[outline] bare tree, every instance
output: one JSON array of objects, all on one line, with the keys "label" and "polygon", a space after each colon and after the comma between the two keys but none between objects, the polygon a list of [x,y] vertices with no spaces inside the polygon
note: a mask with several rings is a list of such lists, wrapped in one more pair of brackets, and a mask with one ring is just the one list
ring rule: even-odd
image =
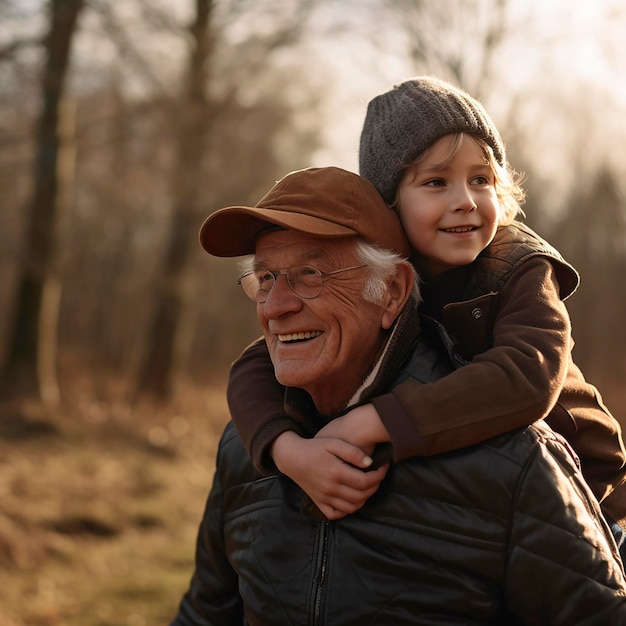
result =
[{"label": "bare tree", "polygon": [[[171,394],[175,376],[186,361],[190,346],[191,324],[189,320],[193,310],[189,305],[191,294],[191,263],[197,247],[197,230],[202,212],[203,188],[209,175],[218,175],[219,168],[206,167],[212,152],[217,152],[217,143],[212,144],[212,139],[218,134],[217,125],[225,122],[228,109],[241,110],[238,99],[242,86],[231,78],[222,94],[210,98],[209,91],[212,82],[211,69],[214,65],[216,38],[213,16],[216,4],[211,0],[196,0],[195,19],[191,29],[192,39],[185,84],[176,117],[177,149],[172,182],[174,205],[169,231],[167,249],[157,284],[156,304],[148,338],[148,346],[139,375],[138,390],[164,398]],[[311,3],[300,0],[294,19],[263,37],[251,37],[246,44],[250,47],[258,46],[258,54],[247,56],[250,60],[244,71],[251,77],[273,51],[291,45],[296,39]]]},{"label": "bare tree", "polygon": [[191,255],[196,237],[196,226],[200,193],[202,186],[202,162],[209,117],[207,90],[212,47],[211,16],[214,6],[213,0],[195,0],[195,19],[191,29],[192,41],[185,84],[180,105],[181,115],[177,115],[177,159],[173,175],[173,195],[176,204],[172,213],[167,251],[157,285],[157,299],[149,336],[153,338],[149,344],[140,374],[139,386],[141,390],[160,396],[167,396],[171,391],[172,373],[177,367],[177,349],[181,317],[186,299],[185,290]]},{"label": "bare tree", "polygon": [[45,42],[46,62],[42,78],[42,106],[37,134],[37,156],[34,173],[35,185],[28,223],[28,231],[21,263],[10,348],[3,367],[2,394],[10,395],[23,393],[53,402],[58,400],[55,363],[56,353],[56,319],[60,298],[60,286],[55,268],[55,233],[59,211],[68,200],[67,191],[71,169],[70,140],[72,119],[65,92],[72,39],[76,30],[77,20],[84,4],[83,0],[51,0],[49,6],[50,26]]},{"label": "bare tree", "polygon": [[619,174],[606,161],[597,163],[588,183],[571,191],[569,197],[570,211],[553,225],[553,239],[563,253],[577,268],[581,275],[581,289],[585,294],[575,294],[568,306],[572,316],[575,340],[588,349],[581,355],[580,364],[591,380],[605,379],[610,385],[622,387],[626,371],[626,361],[619,347],[625,345],[626,335],[623,319],[626,302],[623,291],[618,286],[622,284],[626,265],[626,190]]},{"label": "bare tree", "polygon": [[407,42],[408,53],[416,68],[451,80],[480,99],[493,83],[494,66],[502,43],[510,40],[514,31],[508,23],[507,16],[511,4],[510,0],[493,0],[478,2],[474,0],[443,0],[437,4],[423,0],[385,0],[394,18],[400,18],[402,33]]}]

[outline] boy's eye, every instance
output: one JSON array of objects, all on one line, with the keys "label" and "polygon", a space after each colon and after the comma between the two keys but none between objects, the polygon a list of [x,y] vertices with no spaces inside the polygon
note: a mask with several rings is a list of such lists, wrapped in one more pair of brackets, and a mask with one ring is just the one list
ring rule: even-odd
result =
[{"label": "boy's eye", "polygon": [[445,186],[445,181],[441,179],[430,179],[432,180],[428,180],[423,183],[427,186],[431,186],[436,187]]},{"label": "boy's eye", "polygon": [[487,185],[491,184],[491,181],[489,177],[482,175],[478,175],[480,176],[476,176],[473,180],[474,184],[483,185]]}]

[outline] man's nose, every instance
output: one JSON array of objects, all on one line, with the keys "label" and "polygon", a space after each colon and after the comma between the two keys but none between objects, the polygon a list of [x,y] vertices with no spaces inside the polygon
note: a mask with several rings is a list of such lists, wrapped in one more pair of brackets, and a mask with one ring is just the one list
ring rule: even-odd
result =
[{"label": "man's nose", "polygon": [[292,289],[289,284],[285,274],[280,274],[275,277],[274,283],[263,306],[263,314],[269,318],[276,318],[286,314],[286,313],[298,311],[302,305],[302,300]]}]

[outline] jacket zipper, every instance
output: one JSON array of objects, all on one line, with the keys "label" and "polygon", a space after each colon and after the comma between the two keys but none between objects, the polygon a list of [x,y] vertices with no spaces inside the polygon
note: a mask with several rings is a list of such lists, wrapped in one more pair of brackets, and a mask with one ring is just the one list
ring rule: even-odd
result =
[{"label": "jacket zipper", "polygon": [[311,626],[317,626],[321,624],[321,616],[322,600],[326,574],[328,553],[329,533],[330,531],[329,522],[324,521],[318,526],[317,540],[315,548],[315,556],[316,560],[313,581],[313,590],[312,613],[310,621]]}]

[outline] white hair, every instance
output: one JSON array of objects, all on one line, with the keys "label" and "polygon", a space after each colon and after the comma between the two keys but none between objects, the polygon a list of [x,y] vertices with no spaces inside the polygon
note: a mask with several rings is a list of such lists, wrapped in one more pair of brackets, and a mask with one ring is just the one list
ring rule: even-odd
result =
[{"label": "white hair", "polygon": [[[406,259],[396,253],[369,243],[362,240],[358,240],[356,246],[356,255],[363,264],[367,266],[368,272],[368,279],[364,287],[363,294],[364,299],[375,304],[381,303],[387,288],[386,282],[391,276],[395,274],[397,266]],[[419,290],[419,280],[416,272],[413,269],[414,281],[413,297],[419,302],[421,298]]]}]

